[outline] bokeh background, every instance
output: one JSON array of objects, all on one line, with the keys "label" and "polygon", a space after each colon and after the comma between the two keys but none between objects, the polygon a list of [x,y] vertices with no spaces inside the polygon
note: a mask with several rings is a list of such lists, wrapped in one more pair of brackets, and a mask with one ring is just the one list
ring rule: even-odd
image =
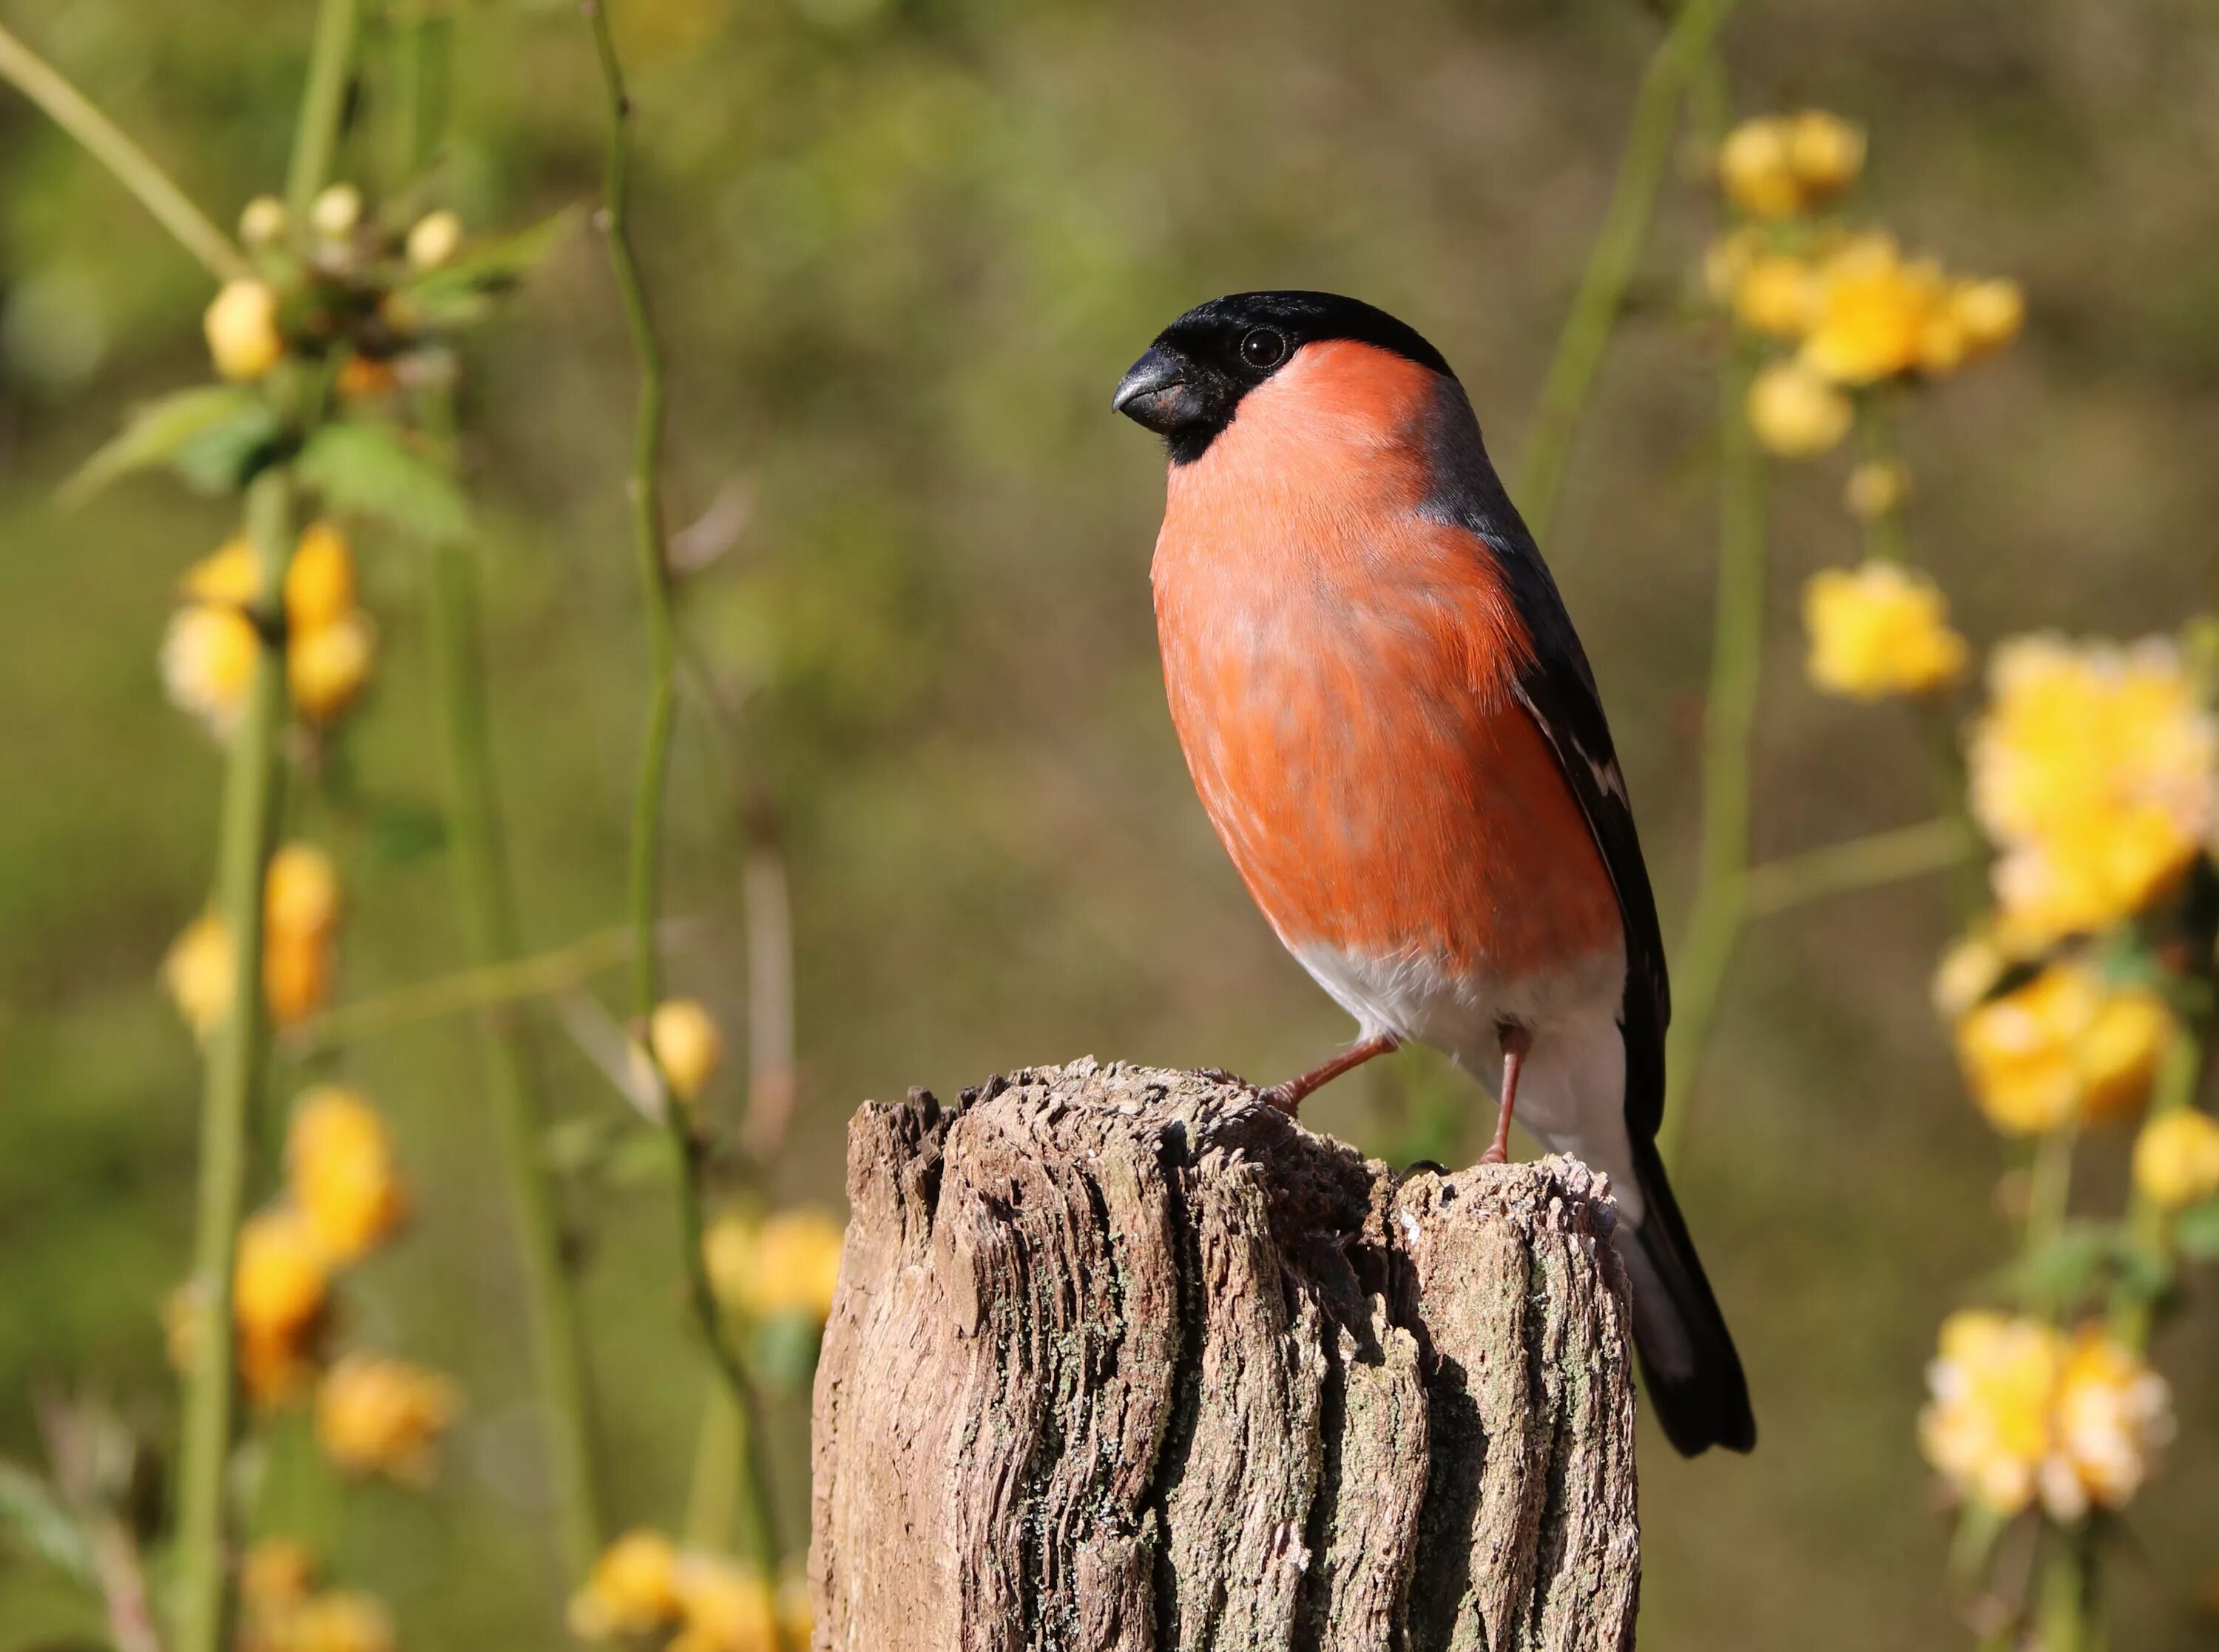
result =
[{"label": "bokeh background", "polygon": [[[1348,1032],[1255,916],[1192,798],[1162,701],[1145,573],[1162,493],[1158,447],[1107,408],[1117,375],[1172,314],[1222,290],[1307,285],[1362,295],[1415,323],[1456,363],[1507,463],[1600,214],[1656,17],[1630,0],[1009,3],[1009,0],[618,0],[641,115],[640,240],[673,357],[672,515],[745,522],[681,596],[691,643],[746,692],[749,780],[775,803],[795,910],[801,1109],[771,1191],[838,1203],[843,1122],[857,1101],[1085,1053],[1281,1077]],[[202,376],[205,276],[56,131],[0,96],[0,1454],[35,1460],[35,1396],[90,1387],[160,1431],[173,1404],[158,1317],[190,1233],[196,1060],[153,970],[208,887],[217,750],[163,700],[154,656],[177,574],[231,531],[225,509],[147,479],[66,512],[51,493],[135,399]],[[2135,637],[2210,603],[2219,468],[2219,14],[2190,0],[1745,0],[1725,39],[1738,108],[1833,107],[1871,128],[1864,208],[1955,265],[2017,276],[2030,295],[2028,336],[1919,405],[1903,433],[1919,482],[1911,531],[1974,642],[2047,625]],[[1961,1646],[1942,1576],[1948,1533],[1912,1435],[1936,1320],[2005,1255],[1996,1141],[1962,1099],[1926,989],[1949,921],[1932,880],[1804,909],[1750,932],[1689,1119],[1678,1179],[1750,1369],[1763,1437],[1753,1458],[1684,1463],[1644,1435],[1646,1646]],[[643,656],[620,489],[632,370],[599,246],[579,233],[471,345],[468,463],[484,518],[496,733],[527,943],[545,949],[618,922]],[[434,1492],[356,1494],[333,1533],[335,1570],[395,1599],[411,1648],[556,1644],[562,1591],[531,1434],[519,1290],[469,1022],[447,1019],[353,1046],[321,1067],[365,1084],[394,1121],[417,1207],[411,1234],[350,1282],[350,1313],[365,1338],[453,1371],[470,1398]],[[1689,177],[1669,184],[1548,546],[1613,716],[1670,934],[1690,891],[1713,549],[1715,379],[1692,273],[1718,214],[1711,190]],[[305,4],[13,0],[9,15],[223,220],[282,174],[309,21]],[[439,800],[418,555],[364,533],[365,590],[383,642],[375,701],[349,734],[347,796],[295,804],[339,854],[350,896],[341,998],[451,972],[461,949],[432,820]],[[1756,824],[1760,857],[1924,818],[1931,799],[1908,714],[1856,711],[1806,686],[1793,603],[1805,573],[1853,554],[1837,463],[1781,473]],[[604,114],[575,7],[459,3],[443,194],[475,227],[520,224],[596,192]],[[666,1188],[620,1177],[574,1190],[600,1411],[620,1517],[674,1519],[704,1393],[674,1298]],[[2182,1429],[2120,1568],[2119,1647],[2210,1645],[2219,1511],[2219,1337],[2205,1311],[2161,1341]],[[677,748],[670,910],[700,919],[673,979],[743,1026],[743,840],[718,730],[689,711]],[[1410,1053],[1318,1096],[1309,1121],[1391,1153],[1462,1117],[1465,1080]],[[549,1015],[536,1025],[558,1111],[606,1115],[623,1105]],[[28,1572],[0,1572],[0,1650],[52,1643],[54,1606]],[[784,1406],[778,1464],[799,1532],[805,1410]]]}]

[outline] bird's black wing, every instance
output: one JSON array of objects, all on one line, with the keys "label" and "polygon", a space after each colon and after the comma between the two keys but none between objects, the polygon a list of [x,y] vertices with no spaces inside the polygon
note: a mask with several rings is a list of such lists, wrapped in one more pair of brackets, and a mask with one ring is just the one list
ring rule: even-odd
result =
[{"label": "bird's black wing", "polygon": [[1625,928],[1627,972],[1620,1022],[1626,1049],[1625,1108],[1629,1127],[1642,1141],[1655,1137],[1663,1110],[1665,1036],[1670,1013],[1669,980],[1659,922],[1628,795],[1593,673],[1548,568],[1487,457],[1470,403],[1455,381],[1445,378],[1433,413],[1431,512],[1465,528],[1483,542],[1503,573],[1532,646],[1532,658],[1514,683],[1514,690],[1553,748],[1561,771],[1579,803],[1617,895]]}]

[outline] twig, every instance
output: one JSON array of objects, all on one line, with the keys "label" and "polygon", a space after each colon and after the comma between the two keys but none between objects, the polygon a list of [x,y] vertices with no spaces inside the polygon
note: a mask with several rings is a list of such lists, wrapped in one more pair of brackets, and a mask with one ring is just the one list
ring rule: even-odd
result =
[{"label": "twig", "polygon": [[10,81],[127,189],[184,249],[220,280],[242,278],[253,273],[246,257],[162,170],[146,152],[65,78],[0,25],[0,77]]},{"label": "twig", "polygon": [[[621,306],[638,364],[639,384],[630,481],[635,555],[645,613],[649,655],[650,701],[635,801],[630,896],[635,935],[633,1004],[643,1027],[660,1000],[660,970],[651,939],[660,900],[662,813],[675,703],[675,637],[660,492],[660,463],[665,394],[662,353],[631,235],[631,104],[603,0],[582,0],[603,80],[610,125],[601,227],[606,235]],[[666,1124],[678,1163],[677,1216],[689,1306],[705,1346],[746,1422],[749,1445],[761,1440],[759,1401],[743,1363],[726,1334],[704,1258],[703,1172],[706,1150],[687,1108],[671,1104],[665,1109]],[[777,1576],[779,1558],[773,1497],[760,1450],[745,1452],[744,1477],[755,1509],[755,1557],[766,1578]],[[668,1094],[648,1040],[642,1037],[657,1090]]]},{"label": "twig", "polygon": [[1741,881],[1744,917],[1754,921],[1812,901],[1949,869],[1965,863],[1978,848],[1967,823],[1956,817],[1942,817],[1787,856],[1750,868]]},{"label": "twig", "polygon": [[[233,1270],[244,1202],[248,1130],[261,1063],[266,1021],[262,973],[264,873],[272,838],[277,785],[276,739],[283,705],[284,663],[274,623],[258,627],[261,640],[241,723],[233,735],[226,765],[217,896],[235,958],[230,1007],[211,1038],[202,1103],[193,1294],[206,1316],[188,1374],[180,1461],[177,1554],[180,1652],[218,1652],[225,1640],[227,1569],[224,1550],[224,1498],[233,1419]],[[246,526],[259,563],[259,611],[268,617],[277,613],[294,539],[295,489],[289,469],[272,466],[252,483],[246,499]]]},{"label": "twig", "polygon": [[[607,969],[630,962],[635,935],[629,924],[595,934],[544,953],[470,969],[405,985],[336,1008],[308,1022],[284,1040],[288,1053],[305,1059],[415,1023],[558,994]],[[699,919],[673,917],[657,926],[657,945],[667,953],[690,944],[703,928]]]},{"label": "twig", "polygon": [[358,0],[320,0],[308,71],[287,177],[286,202],[295,220],[305,218],[316,196],[330,179],[345,106],[346,90],[357,31]]},{"label": "twig", "polygon": [[1722,377],[1720,550],[1702,776],[1702,817],[1698,889],[1686,934],[1675,962],[1675,1017],[1667,1057],[1667,1095],[1658,1146],[1669,1161],[1683,1133],[1689,1093],[1747,913],[1746,876],[1750,837],[1751,748],[1761,675],[1766,576],[1766,469],[1747,422],[1744,404],[1755,363],[1750,347],[1737,340]]},{"label": "twig", "polygon": [[1737,0],[1686,0],[1645,66],[1609,203],[1543,383],[1517,474],[1517,502],[1535,538],[1545,545],[1569,450],[1630,284],[1669,158],[1685,93]]},{"label": "twig", "polygon": [[[527,1034],[513,1005],[486,1004],[478,1010],[488,1096],[496,1124],[525,1282],[526,1312],[537,1381],[548,1412],[548,1444],[558,1498],[563,1549],[572,1583],[582,1583],[600,1550],[602,1519],[588,1393],[572,1282],[544,1150],[544,1115]],[[474,562],[467,549],[451,543],[432,548],[431,618],[438,664],[441,732],[455,841],[454,872],[470,953],[482,969],[497,969],[515,958],[516,930],[492,766]]]}]

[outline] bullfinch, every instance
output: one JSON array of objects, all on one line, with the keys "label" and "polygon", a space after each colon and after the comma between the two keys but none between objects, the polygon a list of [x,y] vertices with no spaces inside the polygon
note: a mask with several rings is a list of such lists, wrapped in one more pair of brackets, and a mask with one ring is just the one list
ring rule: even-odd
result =
[{"label": "bullfinch", "polygon": [[1657,916],[1625,784],[1594,677],[1551,576],[1489,459],[1470,401],[1441,353],[1409,326],[1365,303],[1326,293],[1278,291],[1232,295],[1197,307],[1166,327],[1118,385],[1114,407],[1167,443],[1167,499],[1151,574],[1170,711],[1202,804],[1254,898],[1285,947],[1358,1024],[1353,1046],[1265,1095],[1289,1113],[1324,1082],[1409,1040],[1434,1046],[1500,1085],[1490,1162],[1504,1158],[1513,1111],[1545,1145],[1606,1171],[1615,1187],[1634,1333],[1654,1411],[1681,1452],[1752,1447],[1756,1431],[1741,1363],[1670,1189],[1655,1140],[1663,1111],[1669,988]]}]

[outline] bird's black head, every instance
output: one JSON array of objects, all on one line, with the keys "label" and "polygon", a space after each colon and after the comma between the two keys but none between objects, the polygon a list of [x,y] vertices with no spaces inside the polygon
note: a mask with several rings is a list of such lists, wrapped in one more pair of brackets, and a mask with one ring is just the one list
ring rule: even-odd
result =
[{"label": "bird's black head", "polygon": [[1453,376],[1442,355],[1416,331],[1374,307],[1337,295],[1304,291],[1268,291],[1232,295],[1197,306],[1166,327],[1119,383],[1112,407],[1165,438],[1173,464],[1191,463],[1230,423],[1243,396],[1268,380],[1306,344],[1331,339],[1353,339],[1384,349],[1447,376]]}]

